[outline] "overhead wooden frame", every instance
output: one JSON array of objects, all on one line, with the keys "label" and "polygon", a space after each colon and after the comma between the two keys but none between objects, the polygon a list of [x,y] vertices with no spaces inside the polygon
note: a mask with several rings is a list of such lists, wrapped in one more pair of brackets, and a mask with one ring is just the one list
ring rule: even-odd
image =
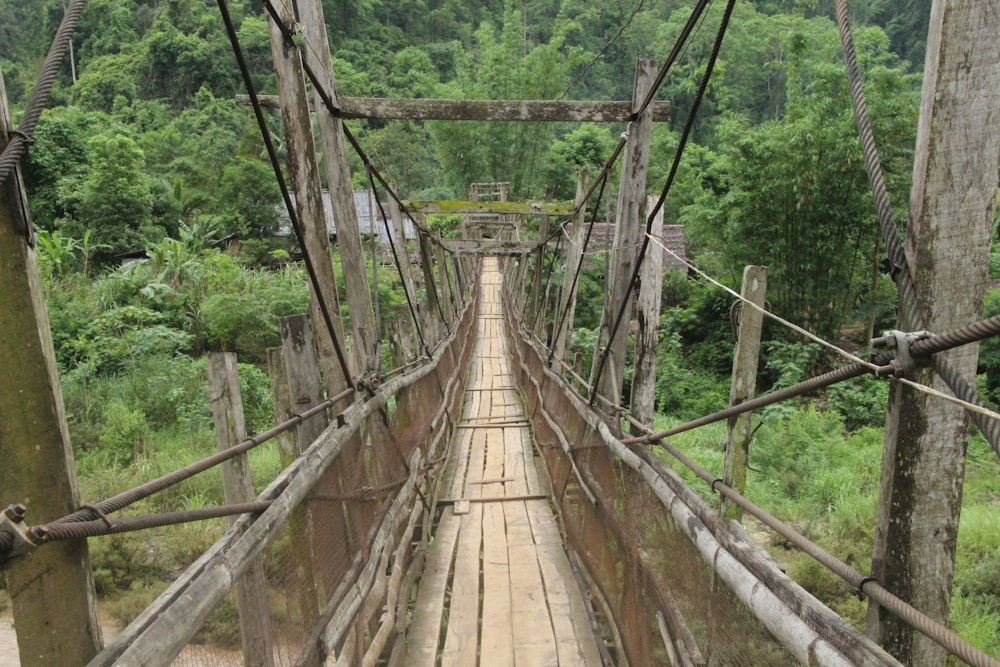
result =
[{"label": "overhead wooden frame", "polygon": [[[558,122],[626,122],[634,120],[631,101],[517,100],[467,100],[400,98],[360,98],[342,97],[338,99],[340,109],[339,117],[349,119],[377,118],[387,120],[515,121]],[[665,101],[656,101],[651,105],[653,122],[669,121],[670,103]],[[279,108],[277,96],[259,95],[258,100],[262,106]],[[237,104],[247,105],[251,102],[249,95],[241,94],[236,96]]]}]

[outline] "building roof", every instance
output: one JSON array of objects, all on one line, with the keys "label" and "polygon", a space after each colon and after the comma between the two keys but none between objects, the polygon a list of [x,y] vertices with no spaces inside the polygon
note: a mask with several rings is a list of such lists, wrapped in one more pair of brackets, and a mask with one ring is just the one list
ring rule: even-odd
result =
[{"label": "building roof", "polygon": [[[663,272],[674,269],[687,270],[684,262],[688,261],[683,236],[683,225],[663,225],[662,243],[668,249],[661,249],[663,256]],[[587,258],[585,262],[591,266],[596,266],[595,255],[611,249],[613,245],[614,231],[614,223],[604,222],[595,222],[587,248]],[[659,248],[656,244],[651,244],[650,249]]]},{"label": "building roof", "polygon": [[[374,197],[370,197],[368,190],[355,190],[353,194],[359,229],[362,235],[371,235],[373,223],[380,243],[386,246],[389,237],[386,233],[386,226],[383,221],[382,210],[388,215],[388,204],[383,200],[381,210]],[[334,218],[332,203],[329,191],[323,190],[322,197],[327,229],[331,237],[336,236],[336,222]],[[279,204],[279,213],[280,219],[278,236],[291,236],[291,224],[284,204]],[[407,239],[417,239],[416,227],[412,219],[404,215],[404,233]],[[392,238],[395,242],[395,231],[391,221],[388,228]],[[290,193],[293,205],[295,202],[295,195]]]}]

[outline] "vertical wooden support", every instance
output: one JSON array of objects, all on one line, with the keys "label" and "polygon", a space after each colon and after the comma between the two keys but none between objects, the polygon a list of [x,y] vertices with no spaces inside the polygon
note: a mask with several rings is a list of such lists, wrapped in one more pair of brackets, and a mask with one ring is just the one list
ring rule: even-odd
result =
[{"label": "vertical wooden support", "polygon": [[[648,109],[630,125],[622,162],[622,173],[618,200],[613,249],[613,264],[609,290],[605,300],[601,326],[601,337],[608,349],[608,360],[613,362],[606,365],[599,379],[590,378],[599,393],[607,397],[620,395],[624,375],[629,328],[632,294],[629,289],[629,282],[636,265],[637,249],[645,229],[644,211],[646,182],[652,121],[652,111]],[[637,63],[632,105],[635,112],[653,85],[657,71],[656,61],[643,59]],[[624,304],[624,310],[621,322],[613,338],[609,340],[610,329]],[[595,355],[596,361],[602,355]]]},{"label": "vertical wooden support", "polygon": [[[17,168],[0,190],[0,312],[0,503],[25,503],[31,523],[45,523],[77,510],[80,501],[54,351],[35,251],[31,239],[32,226],[20,172]],[[51,544],[13,563],[6,571],[7,590],[11,596],[21,664],[28,667],[85,665],[100,649],[100,627],[98,622],[86,539]],[[0,72],[0,150],[6,146],[11,129],[3,80]]]},{"label": "vertical wooden support", "polygon": [[[257,556],[236,582],[236,588],[244,661],[246,667],[270,667],[274,664],[269,611],[262,558]],[[243,407],[235,353],[210,353],[207,357],[207,370],[214,426],[219,450],[223,451],[242,442],[246,437]],[[255,498],[247,456],[243,454],[222,464],[220,468],[225,502],[231,504],[250,502]]]},{"label": "vertical wooden support", "polygon": [[[763,318],[763,312],[743,304],[740,313],[736,347],[734,357],[729,405],[733,406],[754,398],[755,392]],[[723,480],[725,484],[741,493],[745,492],[749,442],[752,431],[751,427],[752,413],[744,413],[728,420]],[[743,298],[759,307],[763,307],[766,299],[767,277],[767,268],[762,266],[745,266],[741,294]],[[721,506],[722,516],[726,519],[740,520],[743,514],[739,507],[723,499]]]},{"label": "vertical wooden support", "polygon": [[[637,306],[637,330],[635,344],[633,377],[631,391],[631,411],[633,416],[642,423],[652,427],[655,409],[656,364],[663,275],[663,252],[661,247],[651,241],[640,269],[640,287]],[[663,208],[656,213],[651,230],[652,235],[663,242]],[[647,210],[652,210],[658,198],[652,195],[647,201]]]},{"label": "vertical wooden support", "polygon": [[[271,47],[277,77],[290,174],[296,197],[296,210],[304,231],[303,250],[308,253],[315,267],[319,284],[319,294],[311,283],[313,319],[319,324],[317,335],[321,362],[327,390],[330,395],[339,394],[349,386],[339,365],[333,341],[335,336],[344,350],[343,326],[340,316],[336,282],[332,264],[329,237],[326,223],[301,61],[297,49],[286,44],[280,28],[269,18]],[[328,331],[318,305],[319,298],[325,302],[330,312],[335,331]],[[284,4],[278,3],[278,11],[283,11]],[[356,372],[357,362],[351,372]]]},{"label": "vertical wooden support", "polygon": [[439,283],[441,287],[441,300],[446,321],[449,327],[454,323],[455,313],[454,303],[452,297],[452,292],[444,249],[440,243],[441,239],[439,231],[437,237],[438,242],[435,246],[435,251],[438,273]]},{"label": "vertical wooden support", "polygon": [[[269,369],[276,420],[280,423],[323,401],[323,388],[318,369],[312,328],[308,317],[303,315],[280,318],[282,347],[268,350]],[[294,543],[299,547],[291,551],[292,569],[296,578],[294,597],[299,619],[304,627],[309,627],[318,620],[320,599],[314,567],[314,540],[312,532],[312,521],[306,504],[302,504],[291,513],[288,524]],[[287,468],[322,432],[329,423],[325,414],[318,414],[302,422],[291,437],[279,440],[279,453],[282,466]]]},{"label": "vertical wooden support", "polygon": [[[352,349],[359,363],[358,372],[377,370],[379,362],[377,351],[379,336],[367,274],[345,145],[342,120],[332,115],[323,102],[319,92],[314,89],[314,104],[323,152],[327,184],[333,211],[352,329]],[[331,63],[331,55],[322,6],[320,0],[296,0],[305,46],[302,50],[304,61],[316,75],[322,86],[336,105],[335,81]],[[372,232],[376,234],[374,210],[372,211]]]},{"label": "vertical wooden support", "polygon": [[[434,278],[433,265],[434,254],[429,237],[421,232],[418,236],[426,299],[424,314],[425,314],[425,324],[424,329],[425,335],[429,337],[428,344],[432,345],[436,344],[443,334],[443,328],[444,324],[441,320],[441,308]],[[421,225],[426,229],[426,224]]]},{"label": "vertical wooden support", "polygon": [[[556,321],[554,326],[559,327],[553,334],[554,358],[566,361],[566,353],[574,321],[577,291],[578,285],[574,285],[574,280],[583,258],[583,245],[586,229],[586,203],[583,198],[590,186],[591,177],[587,170],[582,170],[578,175],[575,204],[578,209],[576,217],[571,221],[570,240],[566,247],[567,256],[558,308],[555,315]],[[562,318],[562,325],[560,328],[560,318]]]},{"label": "vertical wooden support", "polygon": [[[393,230],[395,234],[395,245],[399,263],[399,270],[404,290],[412,304],[417,305],[415,288],[413,282],[412,269],[406,236],[405,223],[402,212],[396,199],[389,197],[389,213],[392,220]],[[409,311],[400,324],[401,334],[419,326],[417,322],[412,322]],[[413,348],[405,344],[404,354],[409,355]],[[419,338],[414,336],[414,346],[419,345]]]},{"label": "vertical wooden support", "polygon": [[[926,329],[940,332],[969,324],[981,316],[996,193],[1000,131],[1000,18],[996,3],[971,0],[934,0],[931,13],[907,236],[907,257],[916,288],[918,304]],[[885,587],[941,623],[948,620],[964,471],[967,419],[961,408],[896,383],[890,394],[872,572]],[[869,633],[903,662],[920,667],[943,664],[944,650],[873,604],[869,608]],[[973,344],[944,353],[951,366],[973,384],[978,348]],[[930,369],[913,373],[910,378],[947,392],[943,383]],[[909,331],[912,323],[902,322],[900,328]]]},{"label": "vertical wooden support", "polygon": [[[531,304],[530,315],[533,320],[538,321],[538,313],[541,308],[540,302],[541,296],[542,275],[546,248],[545,246],[540,246],[536,253],[534,265],[534,271],[531,295]],[[550,224],[550,216],[546,215],[541,215],[539,221],[539,225],[538,242],[540,243],[548,237]],[[550,187],[546,193],[546,202],[551,202],[553,195],[553,191]]]}]

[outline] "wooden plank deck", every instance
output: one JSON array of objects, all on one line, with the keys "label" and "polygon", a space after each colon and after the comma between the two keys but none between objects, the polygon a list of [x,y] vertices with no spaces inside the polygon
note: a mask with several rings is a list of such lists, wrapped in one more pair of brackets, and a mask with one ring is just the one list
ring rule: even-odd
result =
[{"label": "wooden plank deck", "polygon": [[536,468],[530,430],[514,385],[508,353],[501,332],[501,277],[494,258],[484,259],[477,341],[467,390],[463,419],[453,441],[451,459],[442,482],[441,496],[455,502],[445,507],[430,545],[408,633],[404,664],[416,667],[503,666],[601,666],[598,644],[590,625],[583,597],[564,550],[557,525]]}]

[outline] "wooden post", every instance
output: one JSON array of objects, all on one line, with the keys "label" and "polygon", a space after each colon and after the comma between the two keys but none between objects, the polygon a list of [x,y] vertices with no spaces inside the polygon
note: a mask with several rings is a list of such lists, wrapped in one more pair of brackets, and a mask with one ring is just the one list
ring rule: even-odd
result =
[{"label": "wooden post", "polygon": [[[332,115],[324,104],[318,90],[314,90],[314,103],[323,152],[327,183],[333,211],[352,329],[352,349],[359,363],[359,372],[378,370],[379,364],[377,349],[379,337],[367,275],[345,144],[342,120]],[[336,105],[335,81],[331,63],[331,55],[322,6],[320,0],[296,0],[305,45],[302,50],[304,61],[316,74],[322,86]],[[374,211],[372,211],[372,231],[376,233]]]},{"label": "wooden post", "polygon": [[[733,406],[754,398],[763,318],[763,313],[743,303],[740,313],[737,342],[734,356],[729,404]],[[723,480],[725,484],[741,493],[745,492],[752,413],[744,413],[728,420]],[[759,307],[763,307],[766,299],[767,277],[767,268],[763,266],[745,266],[741,294],[743,298]],[[741,520],[742,512],[739,507],[723,499],[721,509],[722,518]]]},{"label": "wooden post", "polygon": [[[312,327],[308,317],[304,315],[279,318],[283,347],[268,349],[269,370],[276,420],[280,423],[323,401],[323,387],[318,368]],[[300,546],[291,552],[292,568],[296,578],[295,595],[299,619],[306,628],[318,621],[320,603],[317,579],[314,570],[314,540],[311,519],[307,505],[303,504],[291,512],[288,523],[294,543]],[[326,414],[318,414],[302,422],[291,437],[279,439],[279,454],[282,467],[290,466],[301,454],[326,428],[328,421]]]},{"label": "wooden post", "polygon": [[[270,667],[274,664],[266,583],[262,559],[258,556],[252,561],[236,583],[236,588],[244,661],[246,667]],[[219,451],[223,451],[244,441],[246,437],[243,407],[235,353],[210,353],[207,357],[207,370],[213,418]],[[247,455],[243,454],[220,465],[225,503],[230,504],[249,502],[255,498]]]},{"label": "wooden post", "polygon": [[[0,504],[0,508],[13,503],[26,504],[30,523],[45,523],[75,511],[79,505],[79,494],[43,290],[31,236],[32,225],[19,168],[0,187],[0,305]],[[85,665],[100,650],[101,642],[86,539],[49,544],[14,563],[6,571],[6,588],[11,596],[21,665],[28,667]],[[6,146],[11,128],[3,79],[0,71],[0,151]]]},{"label": "wooden post", "polygon": [[[582,251],[586,228],[586,203],[582,200],[590,186],[590,173],[586,170],[581,170],[578,176],[575,204],[580,209],[577,215],[571,222],[570,241],[566,246],[567,255],[558,309],[555,315],[556,319],[555,326],[560,328],[553,333],[554,358],[566,361],[566,352],[573,325],[578,285],[572,284],[583,258]],[[561,327],[559,326],[560,318],[563,318]]]},{"label": "wooden post", "polygon": [[428,345],[435,345],[441,337],[444,330],[445,323],[441,319],[441,308],[435,284],[433,268],[433,259],[434,255],[430,240],[426,234],[418,234],[422,268],[426,298],[425,311],[425,335],[429,336]]},{"label": "wooden post", "polygon": [[449,327],[454,323],[455,314],[454,303],[452,299],[452,291],[448,274],[446,258],[443,247],[440,245],[441,237],[439,231],[437,237],[438,243],[435,247],[435,252],[437,264],[439,281],[441,288],[441,299],[446,320]]},{"label": "wooden post", "polygon": [[[608,358],[613,364],[606,364],[601,377],[591,379],[597,392],[607,397],[620,395],[624,375],[629,328],[632,313],[631,302],[633,296],[629,288],[629,281],[636,265],[637,249],[645,229],[644,211],[646,182],[652,121],[652,112],[648,108],[630,127],[622,161],[622,173],[618,200],[613,249],[613,264],[609,290],[605,298],[600,334],[608,350]],[[650,89],[656,76],[656,61],[640,59],[637,64],[632,108],[636,111]],[[610,329],[623,305],[624,310],[621,322],[613,338],[609,339]],[[601,355],[595,356],[595,366],[599,361]]]},{"label": "wooden post", "polygon": [[[537,250],[534,264],[535,268],[533,278],[531,297],[531,316],[537,323],[538,317],[538,313],[541,308],[540,302],[543,267],[546,247],[541,245]],[[538,242],[541,243],[549,235],[550,216],[546,215],[541,215],[539,221],[539,225]],[[546,201],[551,202],[553,195],[553,191],[550,187],[546,193]]]},{"label": "wooden post", "polygon": [[[277,77],[290,174],[296,196],[296,210],[304,231],[303,250],[309,254],[317,273],[319,285],[318,295],[311,283],[313,318],[317,323],[320,358],[328,394],[332,396],[340,393],[349,386],[338,361],[333,342],[335,336],[343,351],[344,339],[343,325],[339,313],[339,303],[316,159],[301,62],[297,49],[286,44],[280,28],[269,18],[271,46]],[[328,331],[318,304],[318,299],[323,299],[329,309],[335,332]],[[278,8],[282,12],[284,5],[279,3]],[[357,362],[350,371],[356,372]]]},{"label": "wooden post", "polygon": [[[968,324],[981,317],[996,193],[1000,134],[1000,19],[995,3],[970,0],[935,0],[931,10],[907,237],[907,256],[925,329],[940,332]],[[890,395],[872,571],[881,584],[940,623],[948,620],[964,471],[967,417],[962,408],[896,383]],[[920,667],[943,664],[944,650],[873,604],[869,604],[869,633],[902,662]],[[950,365],[973,385],[978,346],[969,345],[944,353]],[[930,369],[913,373],[910,378],[947,392],[944,384]],[[909,331],[910,322],[902,322],[900,328]]]},{"label": "wooden post", "polygon": [[[640,270],[640,289],[638,299],[637,318],[638,326],[635,343],[633,380],[631,390],[631,411],[633,416],[642,423],[652,427],[655,409],[656,364],[663,275],[663,249],[651,240]],[[655,216],[651,232],[657,239],[663,240],[663,208]],[[647,210],[652,210],[658,198],[652,195],[647,201]]]},{"label": "wooden post", "polygon": [[[397,200],[389,197],[389,211],[395,234],[395,246],[399,264],[399,270],[403,287],[411,303],[416,307],[416,292],[413,284],[412,269],[406,236],[405,222]],[[401,333],[414,329],[420,324],[410,321],[411,317],[408,312],[401,325]],[[405,354],[409,355],[412,349],[409,345],[406,345]],[[419,345],[419,338],[414,336],[414,346]]]}]

